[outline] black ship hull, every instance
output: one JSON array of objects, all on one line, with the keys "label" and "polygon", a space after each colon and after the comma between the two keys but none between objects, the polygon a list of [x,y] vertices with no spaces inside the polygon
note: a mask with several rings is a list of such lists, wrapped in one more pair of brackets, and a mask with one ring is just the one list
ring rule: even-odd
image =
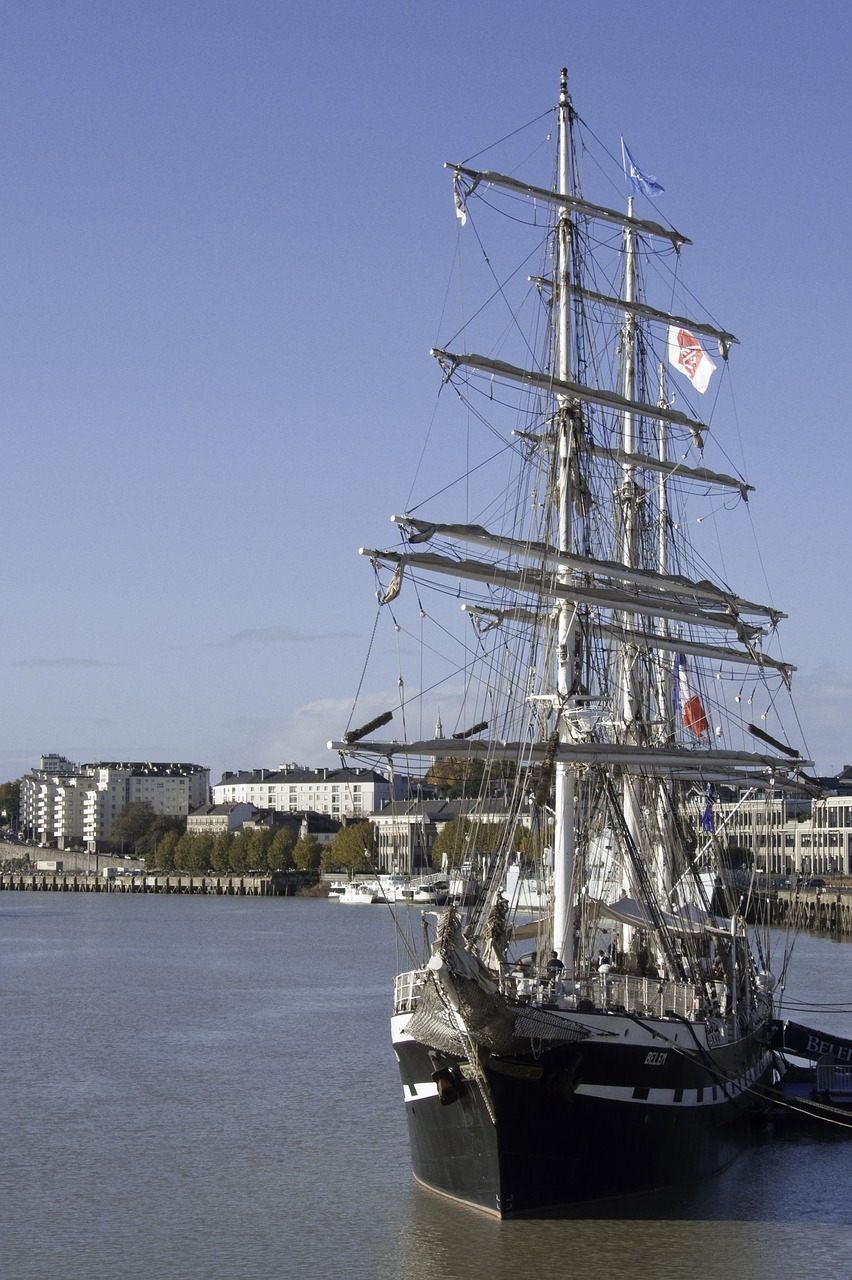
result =
[{"label": "black ship hull", "polygon": [[710,1050],[678,1052],[661,1040],[658,1047],[589,1042],[555,1047],[524,1056],[491,1056],[482,1068],[481,1084],[467,1062],[429,1049],[416,1041],[397,1035],[395,1046],[403,1081],[414,1175],[426,1187],[500,1217],[517,1216],[660,1188],[713,1175],[723,1169],[742,1148],[750,1118],[764,1106],[765,1087],[771,1083],[773,1059],[756,1036]]}]

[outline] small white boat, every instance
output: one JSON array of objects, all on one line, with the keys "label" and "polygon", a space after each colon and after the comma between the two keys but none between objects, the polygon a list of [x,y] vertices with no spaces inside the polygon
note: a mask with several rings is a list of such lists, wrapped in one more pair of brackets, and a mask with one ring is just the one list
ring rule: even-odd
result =
[{"label": "small white boat", "polygon": [[448,887],[446,881],[438,881],[429,883],[424,883],[415,889],[412,900],[416,904],[422,904],[445,905],[448,899]]},{"label": "small white boat", "polygon": [[385,876],[379,875],[379,888],[385,900],[389,903],[403,902],[411,899],[413,891],[408,878],[398,875]]},{"label": "small white boat", "polygon": [[339,903],[351,905],[373,904],[385,901],[385,899],[375,885],[362,882],[351,882],[338,897]]},{"label": "small white boat", "polygon": [[510,911],[538,911],[546,906],[548,898],[545,877],[536,873],[524,873],[519,865],[513,864],[507,870],[504,890],[510,904]]}]

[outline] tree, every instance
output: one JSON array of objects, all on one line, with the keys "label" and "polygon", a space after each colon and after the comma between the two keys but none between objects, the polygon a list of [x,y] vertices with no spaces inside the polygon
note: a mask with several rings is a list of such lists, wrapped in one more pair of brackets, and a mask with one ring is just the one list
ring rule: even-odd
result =
[{"label": "tree", "polygon": [[121,845],[122,850],[133,856],[144,854],[148,846],[150,833],[157,817],[149,800],[128,803],[113,821],[112,841]]},{"label": "tree", "polygon": [[247,870],[267,870],[267,852],[274,834],[271,828],[265,827],[245,828],[241,834],[246,842],[246,850],[248,865]]},{"label": "tree", "polygon": [[215,837],[211,854],[211,864],[213,869],[223,875],[231,870],[232,857],[232,848],[234,841],[234,833],[229,830],[223,830]]},{"label": "tree", "polygon": [[293,851],[296,843],[296,835],[290,827],[282,827],[275,832],[267,852],[267,868],[271,871],[288,870],[294,867]]},{"label": "tree", "polygon": [[475,825],[469,818],[461,817],[447,822],[441,829],[435,839],[431,853],[433,865],[441,865],[445,853],[449,867],[455,867],[461,864],[470,851],[470,843],[469,838]]},{"label": "tree", "polygon": [[249,832],[242,830],[234,834],[230,852],[230,870],[236,874],[246,874],[254,865],[252,860],[253,854],[253,846]]},{"label": "tree", "polygon": [[20,780],[11,781],[0,784],[0,816],[2,816],[2,825],[7,825],[14,828],[18,826],[20,794]]},{"label": "tree", "polygon": [[541,860],[545,848],[552,848],[554,840],[554,832],[553,823],[549,821],[542,826],[531,829],[521,826],[516,829],[514,847],[525,855],[529,862]]},{"label": "tree", "polygon": [[196,837],[185,832],[183,835],[179,836],[174,848],[174,860],[175,870],[192,873],[196,870],[194,862],[196,850],[195,849]]},{"label": "tree", "polygon": [[149,850],[145,856],[146,866],[151,869],[157,869],[168,872],[175,868],[175,848],[181,836],[177,830],[168,830],[157,843],[156,847]]},{"label": "tree", "polygon": [[195,874],[205,874],[212,868],[212,853],[214,842],[214,838],[211,832],[202,832],[193,836],[188,869]]},{"label": "tree", "polygon": [[321,864],[324,869],[345,869],[357,873],[372,869],[375,846],[375,835],[373,825],[368,821],[347,825],[338,830],[330,845],[322,852]]},{"label": "tree", "polygon": [[321,846],[315,837],[308,835],[299,839],[293,850],[293,857],[296,868],[304,870],[314,870],[319,869],[321,862]]},{"label": "tree", "polygon": [[426,781],[438,787],[442,795],[452,798],[478,795],[486,767],[479,758],[471,756],[463,757],[448,757],[437,761],[431,766],[426,775]]},{"label": "tree", "polygon": [[433,846],[431,856],[434,865],[440,865],[446,853],[448,866],[456,867],[472,856],[491,855],[503,850],[513,851],[525,848],[528,842],[525,828],[514,822],[498,822],[462,817],[447,822],[437,836]]},{"label": "tree", "polygon": [[148,836],[148,847],[153,849],[162,838],[169,832],[174,832],[180,835],[187,829],[187,822],[185,816],[157,814],[151,826]]}]

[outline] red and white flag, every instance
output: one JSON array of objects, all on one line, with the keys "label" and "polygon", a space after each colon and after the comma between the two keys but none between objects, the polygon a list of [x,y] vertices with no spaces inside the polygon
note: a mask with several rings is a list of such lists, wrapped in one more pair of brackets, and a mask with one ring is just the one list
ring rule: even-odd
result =
[{"label": "red and white flag", "polygon": [[688,330],[672,325],[668,331],[668,358],[670,363],[689,378],[698,392],[705,392],[711,376],[716,367],[712,359],[707,355],[698,339]]},{"label": "red and white flag", "polygon": [[702,738],[708,735],[709,729],[708,721],[698,694],[691,685],[685,655],[677,654],[675,659],[674,670],[675,681],[674,690],[675,701],[681,716],[683,726],[697,737]]}]

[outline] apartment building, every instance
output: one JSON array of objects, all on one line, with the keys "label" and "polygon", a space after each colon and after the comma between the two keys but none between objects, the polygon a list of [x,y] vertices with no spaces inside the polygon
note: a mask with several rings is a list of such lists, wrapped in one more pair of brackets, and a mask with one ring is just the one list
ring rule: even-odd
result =
[{"label": "apartment building", "polygon": [[[283,812],[298,812],[309,811],[341,819],[345,818],[364,819],[392,799],[390,782],[383,774],[361,768],[313,769],[292,765],[285,765],[276,770],[261,769],[224,773],[220,782],[212,787],[212,800],[214,804],[248,803],[260,809],[271,809]],[[398,780],[396,798],[403,796],[405,780]]]},{"label": "apartment building", "polygon": [[76,844],[95,851],[111,842],[114,821],[128,803],[149,802],[155,813],[172,816],[185,816],[209,800],[209,769],[195,764],[164,762],[123,762],[119,761],[77,764],[60,755],[43,755],[38,766],[20,781],[20,829],[23,836],[40,844],[68,848]]}]

